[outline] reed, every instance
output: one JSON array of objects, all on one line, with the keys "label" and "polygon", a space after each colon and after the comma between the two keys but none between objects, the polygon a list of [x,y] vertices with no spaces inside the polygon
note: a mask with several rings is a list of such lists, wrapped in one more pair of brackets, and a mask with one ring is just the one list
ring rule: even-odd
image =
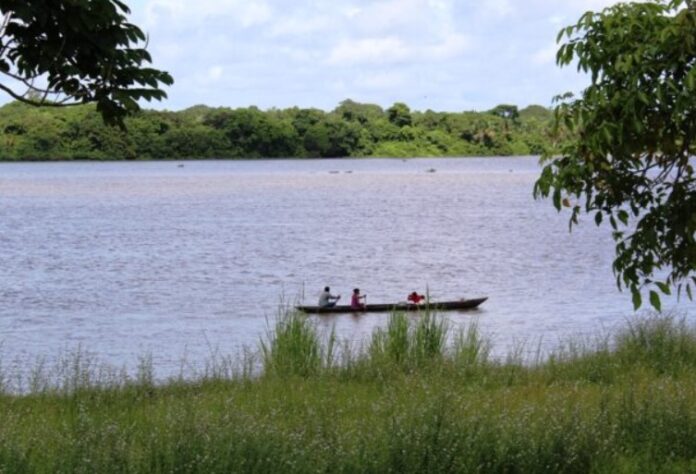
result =
[{"label": "reed", "polygon": [[489,361],[491,346],[490,341],[481,336],[477,321],[473,320],[464,328],[459,330],[455,335],[451,352],[453,361],[458,367],[467,368],[471,368],[486,365]]},{"label": "reed", "polygon": [[422,366],[440,360],[445,356],[446,348],[445,344],[449,330],[449,327],[445,319],[439,317],[429,309],[426,309],[424,313],[419,317],[412,330],[410,347],[411,357],[415,366]]},{"label": "reed", "polygon": [[340,359],[332,355],[336,336],[322,337],[309,319],[297,314],[278,321],[261,344],[261,374],[211,369],[205,377],[164,383],[153,380],[151,360],[145,356],[135,377],[112,373],[107,378],[88,357],[68,362],[60,375],[47,366],[36,372],[38,392],[0,395],[0,472],[298,472],[398,472],[411,473],[434,472],[692,472],[696,467],[696,332],[685,321],[673,318],[634,320],[614,337],[568,344],[547,358],[523,365],[516,356],[495,360],[489,356],[489,345],[474,324],[452,335],[443,320],[421,316],[394,315],[362,351],[344,351]]},{"label": "reed", "polygon": [[373,333],[367,354],[372,364],[401,367],[408,363],[408,359],[410,346],[409,321],[405,313],[392,313],[385,329],[379,328]]},{"label": "reed", "polygon": [[296,312],[287,312],[280,315],[276,321],[274,330],[268,332],[266,340],[260,341],[264,374],[268,376],[279,376],[283,377],[316,375],[322,369],[331,362],[333,355],[333,344],[335,339],[332,334],[325,350],[323,349],[316,329],[304,314]]},{"label": "reed", "polygon": [[684,318],[679,318],[673,315],[665,316],[652,316],[629,322],[626,329],[618,334],[616,341],[616,353],[623,365],[643,364],[662,374],[672,374],[684,370],[692,370],[696,365],[696,332],[689,329]]},{"label": "reed", "polygon": [[422,313],[417,315],[414,321],[411,315],[401,312],[392,313],[385,328],[376,329],[365,352],[357,356],[359,361],[356,365],[369,378],[371,374],[378,373],[381,377],[399,373],[408,373],[425,366],[433,366],[444,360],[447,351],[446,344],[449,328],[444,319],[425,309]]}]

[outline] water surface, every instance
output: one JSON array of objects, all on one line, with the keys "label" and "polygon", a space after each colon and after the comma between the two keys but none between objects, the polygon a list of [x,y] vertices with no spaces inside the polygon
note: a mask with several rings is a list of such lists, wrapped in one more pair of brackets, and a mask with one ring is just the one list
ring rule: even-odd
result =
[{"label": "water surface", "polygon": [[[632,313],[629,295],[617,291],[611,269],[613,247],[608,226],[597,228],[589,218],[569,234],[566,214],[559,215],[548,201],[534,202],[531,188],[540,171],[536,158],[472,158],[464,159],[381,159],[299,160],[0,164],[0,355],[20,365],[82,347],[110,365],[133,367],[139,356],[150,353],[159,376],[173,375],[185,365],[198,366],[215,351],[233,355],[245,347],[255,348],[281,305],[303,300],[312,305],[325,284],[348,300],[352,287],[360,287],[370,303],[402,301],[410,291],[430,292],[432,300],[485,296],[490,298],[478,311],[447,314],[455,327],[475,317],[501,353],[518,341],[540,341],[548,348],[569,335],[592,334],[622,325]],[[339,336],[357,344],[386,321],[387,315],[371,314],[361,316],[343,315],[318,318],[321,328],[335,327]],[[695,309],[692,303],[681,303],[679,310],[687,314]]]}]

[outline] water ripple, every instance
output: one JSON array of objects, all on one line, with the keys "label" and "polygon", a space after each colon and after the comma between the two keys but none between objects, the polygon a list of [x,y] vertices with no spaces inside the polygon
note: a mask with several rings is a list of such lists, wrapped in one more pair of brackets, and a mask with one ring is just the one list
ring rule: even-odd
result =
[{"label": "water ripple", "polygon": [[[312,304],[326,283],[347,299],[353,287],[360,287],[372,302],[402,301],[410,290],[429,291],[434,300],[486,295],[490,297],[480,311],[447,315],[455,326],[476,317],[498,347],[505,348],[520,339],[554,342],[571,333],[592,331],[632,313],[629,296],[617,292],[611,272],[613,246],[608,229],[583,224],[568,234],[566,215],[559,216],[548,202],[534,202],[530,193],[539,170],[535,159],[484,159],[228,161],[188,162],[183,170],[165,163],[1,163],[0,212],[0,335],[2,354],[32,362],[41,357],[56,357],[67,347],[86,347],[116,366],[134,366],[143,353],[154,353],[160,375],[178,374],[184,357],[194,365],[209,357],[211,346],[233,355],[243,347],[255,347],[280,307],[303,299]],[[379,314],[359,316],[345,315],[315,319],[322,328],[336,327],[339,336],[358,344],[388,318]],[[693,311],[693,304],[681,303],[682,310]]]}]

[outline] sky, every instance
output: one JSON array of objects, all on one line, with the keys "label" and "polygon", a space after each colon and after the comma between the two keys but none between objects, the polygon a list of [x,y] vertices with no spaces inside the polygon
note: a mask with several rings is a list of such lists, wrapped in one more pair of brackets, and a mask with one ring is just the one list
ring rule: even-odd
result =
[{"label": "sky", "polygon": [[402,101],[415,110],[447,111],[486,110],[503,103],[524,107],[531,104],[550,106],[555,95],[584,88],[589,80],[571,67],[561,69],[555,64],[556,36],[561,28],[574,23],[587,10],[600,10],[616,0],[126,0],[132,12],[129,18],[149,35],[148,49],[153,56],[154,66],[172,73],[176,83],[166,89],[169,98],[161,103],[143,103],[145,108],[180,110],[197,104],[238,108],[254,105],[262,109],[298,106],[332,110],[344,99],[387,106]]}]

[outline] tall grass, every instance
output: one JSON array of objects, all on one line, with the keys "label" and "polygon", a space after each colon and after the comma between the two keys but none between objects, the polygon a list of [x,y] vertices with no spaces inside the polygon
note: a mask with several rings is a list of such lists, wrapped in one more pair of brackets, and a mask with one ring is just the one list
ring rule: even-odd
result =
[{"label": "tall grass", "polygon": [[659,373],[674,373],[683,370],[690,370],[696,366],[696,333],[688,328],[685,320],[670,316],[657,317],[653,316],[636,321],[629,322],[626,329],[617,335],[615,351],[622,363],[626,365],[641,364],[651,368]]},{"label": "tall grass", "polygon": [[374,334],[365,349],[345,356],[338,364],[334,353],[335,335],[322,336],[309,318],[294,313],[276,321],[261,344],[261,373],[252,378],[214,370],[212,377],[161,384],[153,380],[151,359],[144,357],[138,376],[101,386],[93,364],[84,357],[67,365],[59,376],[45,369],[36,372],[51,379],[35,386],[56,385],[59,389],[21,395],[0,394],[0,472],[298,472],[407,472],[543,472],[695,472],[696,462],[696,332],[685,321],[672,318],[635,320],[610,340],[599,339],[594,351],[590,343],[568,344],[564,350],[531,364],[490,359],[489,346],[474,323],[457,332],[435,314],[416,315],[393,314],[385,327]]},{"label": "tall grass", "polygon": [[264,374],[271,376],[308,376],[318,374],[321,369],[331,365],[335,338],[333,331],[325,348],[321,343],[315,327],[303,313],[295,312],[290,312],[282,315],[276,321],[274,330],[268,334],[266,341],[262,340],[260,344],[262,355]]},{"label": "tall grass", "polygon": [[464,329],[460,329],[455,335],[451,353],[454,362],[458,367],[471,368],[487,364],[489,360],[491,348],[491,343],[481,335],[477,321],[473,320]]},{"label": "tall grass", "polygon": [[380,374],[380,377],[414,372],[427,366],[433,367],[444,360],[446,353],[446,342],[449,329],[445,320],[427,310],[415,317],[402,312],[396,312],[391,315],[385,328],[379,328],[373,333],[366,351],[356,356],[358,369],[356,375],[360,377],[365,376],[369,378],[374,374]]}]

